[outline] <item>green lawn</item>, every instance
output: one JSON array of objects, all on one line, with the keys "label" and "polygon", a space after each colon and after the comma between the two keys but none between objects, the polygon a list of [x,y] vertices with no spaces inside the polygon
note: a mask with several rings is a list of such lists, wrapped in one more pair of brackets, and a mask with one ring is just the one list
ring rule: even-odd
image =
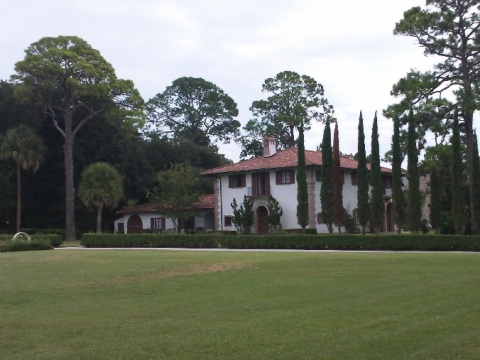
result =
[{"label": "green lawn", "polygon": [[0,254],[0,353],[2,359],[452,359],[480,359],[480,254],[440,253],[383,253],[213,252],[134,250],[55,250],[48,251]]}]

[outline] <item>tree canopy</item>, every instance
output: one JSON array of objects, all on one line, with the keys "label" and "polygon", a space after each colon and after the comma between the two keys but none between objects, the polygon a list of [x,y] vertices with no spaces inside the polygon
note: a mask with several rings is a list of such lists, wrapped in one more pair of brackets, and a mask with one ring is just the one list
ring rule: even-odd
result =
[{"label": "tree canopy", "polygon": [[[403,124],[407,124],[409,108],[413,107],[417,124],[416,132],[421,134],[428,130],[432,131],[436,140],[445,140],[452,129],[454,111],[455,107],[459,107],[459,115],[463,120],[463,126],[466,136],[468,169],[471,203],[473,194],[473,114],[480,105],[480,98],[478,94],[480,87],[480,42],[478,36],[480,29],[479,0],[427,0],[425,9],[417,6],[405,11],[403,18],[395,25],[394,34],[412,37],[423,48],[425,56],[432,56],[440,60],[431,71],[422,72],[413,69],[393,87],[392,95],[404,97],[400,103],[389,107],[385,112],[388,117],[400,116]],[[471,211],[471,219],[474,224],[474,211]]]},{"label": "tree canopy", "polygon": [[73,154],[75,134],[89,121],[103,117],[132,129],[143,123],[142,99],[131,81],[117,79],[114,69],[101,55],[98,50],[93,49],[87,42],[75,36],[44,37],[29,46],[25,52],[25,59],[15,64],[16,74],[12,75],[12,80],[18,85],[15,90],[18,98],[30,101],[34,99],[52,121],[55,129],[64,137],[65,189],[66,215],[66,234],[67,240],[75,239],[74,205],[75,201],[74,191]]},{"label": "tree canopy", "polygon": [[207,146],[215,144],[218,140],[228,143],[231,139],[239,134],[240,121],[234,119],[238,114],[237,105],[232,98],[216,85],[201,78],[182,77],[173,81],[172,85],[167,87],[165,91],[157,95],[148,101],[147,106],[148,125],[146,133],[161,135],[165,134],[177,141],[188,141],[197,146]]},{"label": "tree canopy", "polygon": [[181,230],[182,222],[187,220],[192,217],[195,213],[194,203],[198,201],[201,195],[201,182],[199,178],[199,170],[191,166],[183,164],[174,164],[169,170],[158,172],[157,177],[158,187],[151,193],[151,199],[156,202],[157,210],[162,214],[171,219],[177,232]]},{"label": "tree canopy", "polygon": [[262,92],[271,94],[267,99],[254,101],[250,109],[254,117],[243,127],[247,135],[237,138],[244,150],[243,155],[259,155],[252,152],[259,149],[255,144],[261,144],[265,136],[275,136],[280,147],[284,148],[294,146],[295,142],[295,132],[302,123],[306,132],[310,129],[312,120],[325,122],[330,120],[334,112],[333,107],[324,96],[324,90],[323,85],[307,75],[301,75],[292,71],[284,71],[279,73],[273,78],[267,78],[262,85]]},{"label": "tree canopy", "polygon": [[102,215],[102,211],[104,207],[115,207],[124,195],[122,178],[115,168],[109,164],[104,162],[100,162],[89,165],[83,172],[79,185],[78,194],[83,203],[88,207],[93,206],[97,211],[97,233],[101,233]]}]

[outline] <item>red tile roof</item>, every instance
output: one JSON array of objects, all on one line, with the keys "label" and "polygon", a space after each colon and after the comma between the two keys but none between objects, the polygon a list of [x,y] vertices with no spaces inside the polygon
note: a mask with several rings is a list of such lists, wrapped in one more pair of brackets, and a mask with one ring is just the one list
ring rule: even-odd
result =
[{"label": "red tile roof", "polygon": [[[227,173],[247,172],[261,170],[287,168],[297,168],[297,148],[289,148],[289,149],[277,151],[273,156],[267,157],[258,157],[241,161],[237,163],[211,169],[202,173],[205,175],[211,175]],[[306,162],[307,166],[322,166],[322,153],[318,151],[305,150]],[[341,157],[340,162],[341,168],[348,169],[357,169],[357,161],[355,161],[351,155]],[[390,173],[391,169],[383,167],[382,166],[381,171],[386,173]],[[370,169],[370,164],[367,164],[368,169]]]},{"label": "red tile roof", "polygon": [[[158,211],[156,207],[158,203],[154,202],[150,202],[148,203],[142,204],[129,208],[125,208],[118,211],[117,210],[117,214],[145,213],[156,212]],[[208,194],[200,197],[199,201],[193,204],[194,207],[198,209],[214,209],[214,206],[216,199],[214,194]]]}]

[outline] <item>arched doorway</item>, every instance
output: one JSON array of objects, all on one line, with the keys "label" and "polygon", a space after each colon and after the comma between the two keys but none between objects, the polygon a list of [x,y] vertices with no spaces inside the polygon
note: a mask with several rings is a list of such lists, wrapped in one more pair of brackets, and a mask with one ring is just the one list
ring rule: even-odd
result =
[{"label": "arched doorway", "polygon": [[268,210],[263,206],[259,206],[256,211],[257,219],[257,234],[266,234],[268,231],[267,216],[268,218]]},{"label": "arched doorway", "polygon": [[133,215],[128,219],[127,226],[127,233],[139,233],[143,232],[143,223],[141,219],[138,215]]}]

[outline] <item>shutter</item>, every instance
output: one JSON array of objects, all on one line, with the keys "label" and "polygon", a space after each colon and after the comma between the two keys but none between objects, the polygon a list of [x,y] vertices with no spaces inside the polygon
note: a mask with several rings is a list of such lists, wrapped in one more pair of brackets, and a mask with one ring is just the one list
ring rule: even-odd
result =
[{"label": "shutter", "polygon": [[277,171],[276,174],[276,183],[277,185],[281,184],[281,177],[282,173],[281,171]]},{"label": "shutter", "polygon": [[258,178],[258,174],[254,173],[256,174],[252,174],[252,195],[257,195]]},{"label": "shutter", "polygon": [[234,180],[232,175],[230,175],[229,178],[229,188],[233,188],[234,186]]},{"label": "shutter", "polygon": [[166,223],[165,225],[166,220],[165,218],[161,218],[161,222],[162,230],[165,230],[166,228]]},{"label": "shutter", "polygon": [[290,184],[294,184],[295,182],[295,172],[294,170],[290,170]]},{"label": "shutter", "polygon": [[246,187],[246,174],[242,174],[241,177],[241,187]]},{"label": "shutter", "polygon": [[155,220],[154,218],[150,218],[150,229],[154,229],[155,228],[154,224],[155,226]]},{"label": "shutter", "polygon": [[264,174],[265,178],[265,195],[270,195],[270,173],[268,172]]}]

